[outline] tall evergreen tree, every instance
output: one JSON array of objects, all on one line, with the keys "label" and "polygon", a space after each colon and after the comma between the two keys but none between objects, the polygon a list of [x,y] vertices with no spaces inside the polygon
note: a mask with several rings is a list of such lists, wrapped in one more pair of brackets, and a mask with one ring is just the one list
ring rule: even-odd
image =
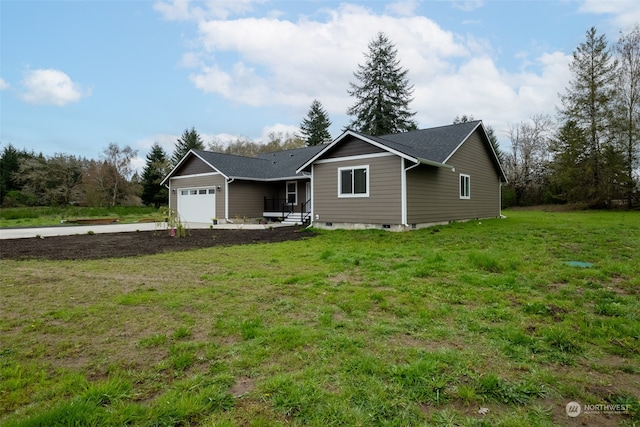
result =
[{"label": "tall evergreen tree", "polygon": [[603,181],[604,176],[609,175],[608,171],[600,170],[604,167],[603,156],[603,145],[609,144],[611,140],[610,130],[612,121],[612,101],[614,94],[614,84],[616,73],[617,61],[612,58],[605,35],[598,36],[596,28],[592,27],[587,33],[585,42],[581,43],[573,54],[573,59],[569,66],[573,75],[565,94],[561,97],[563,108],[560,112],[565,120],[573,121],[586,132],[586,143],[583,150],[587,156],[587,163],[583,165],[589,171],[588,180],[582,184],[588,198],[587,202],[594,204],[602,204],[608,200],[611,195],[607,193],[608,184]]},{"label": "tall evergreen tree", "polygon": [[555,198],[560,201],[572,203],[584,201],[585,191],[584,183],[588,180],[590,174],[588,165],[589,161],[589,157],[587,153],[584,149],[587,143],[588,138],[584,129],[578,125],[576,121],[572,120],[567,120],[559,129],[556,136],[551,141],[550,149],[553,154],[553,159],[551,163],[551,181],[555,189]]},{"label": "tall evergreen tree", "polygon": [[169,163],[165,152],[157,142],[154,143],[146,157],[146,163],[142,173],[141,181],[142,187],[142,191],[141,200],[147,205],[153,205],[157,208],[168,203],[168,191],[166,187],[159,185],[169,171]]},{"label": "tall evergreen tree", "polygon": [[184,156],[192,149],[203,150],[204,148],[204,144],[199,135],[196,131],[194,127],[190,128],[192,130],[186,129],[183,133],[181,137],[177,139],[174,151],[171,160],[172,167],[173,166],[177,165]]},{"label": "tall evergreen tree", "polygon": [[384,33],[379,32],[376,38],[371,41],[368,46],[369,50],[365,55],[366,61],[365,65],[358,64],[358,69],[354,74],[359,83],[351,83],[348,93],[356,98],[355,104],[347,110],[347,114],[355,117],[348,127],[361,132],[375,136],[414,130],[418,127],[412,118],[416,113],[410,111],[408,105],[412,100],[413,86],[409,84],[407,77],[408,71],[401,68],[397,56],[397,50]]},{"label": "tall evergreen tree", "polygon": [[314,98],[307,116],[303,120],[300,126],[301,132],[307,146],[313,146],[325,143],[331,141],[331,136],[328,129],[331,125],[328,115],[318,100]]},{"label": "tall evergreen tree", "polygon": [[36,157],[34,153],[29,153],[24,150],[17,150],[11,143],[3,148],[2,153],[0,153],[0,204],[10,205],[19,201],[13,200],[5,200],[5,197],[12,191],[18,192],[21,188],[21,186],[17,179],[19,178],[18,173],[21,161],[24,159]]}]

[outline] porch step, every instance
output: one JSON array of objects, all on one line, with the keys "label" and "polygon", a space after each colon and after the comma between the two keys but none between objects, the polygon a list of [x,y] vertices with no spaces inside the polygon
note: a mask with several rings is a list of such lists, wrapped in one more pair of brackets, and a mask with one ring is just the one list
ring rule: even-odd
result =
[{"label": "porch step", "polygon": [[281,222],[289,224],[302,224],[303,220],[302,219],[302,214],[300,213],[291,213]]}]

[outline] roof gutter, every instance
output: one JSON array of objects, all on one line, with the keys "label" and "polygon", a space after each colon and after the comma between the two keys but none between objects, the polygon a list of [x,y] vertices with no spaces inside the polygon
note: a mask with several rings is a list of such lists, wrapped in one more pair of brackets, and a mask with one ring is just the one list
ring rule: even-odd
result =
[{"label": "roof gutter", "polygon": [[[450,170],[455,172],[455,168],[454,166],[441,163],[430,160],[419,158],[414,159],[416,160],[417,164],[421,164],[438,167],[441,168],[445,168],[450,169]],[[407,169],[407,170],[413,167],[415,166],[413,166]]]},{"label": "roof gutter", "polygon": [[436,167],[450,169],[451,171],[455,171],[455,167],[441,163],[425,159],[419,158],[414,158],[410,159],[415,163],[410,166],[404,167],[405,158],[403,156],[402,161],[402,165],[403,171],[401,185],[402,189],[401,196],[401,222],[405,227],[409,227],[408,221],[407,202],[407,184],[406,180],[407,172],[412,169],[422,164]]}]

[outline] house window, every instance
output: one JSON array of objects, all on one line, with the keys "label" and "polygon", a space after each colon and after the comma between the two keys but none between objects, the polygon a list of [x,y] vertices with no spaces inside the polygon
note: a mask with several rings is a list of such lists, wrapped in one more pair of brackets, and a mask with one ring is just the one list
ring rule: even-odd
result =
[{"label": "house window", "polygon": [[361,166],[338,168],[338,197],[369,197],[369,165],[365,166]]},{"label": "house window", "polygon": [[286,183],[286,193],[287,203],[291,205],[297,205],[297,181],[290,181]]},{"label": "house window", "polygon": [[471,176],[467,175],[460,174],[460,198],[463,199],[470,199],[470,177]]}]

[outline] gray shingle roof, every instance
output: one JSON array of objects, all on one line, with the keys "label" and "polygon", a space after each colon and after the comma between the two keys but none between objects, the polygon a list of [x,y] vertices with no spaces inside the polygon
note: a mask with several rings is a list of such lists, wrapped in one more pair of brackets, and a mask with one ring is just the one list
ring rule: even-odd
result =
[{"label": "gray shingle roof", "polygon": [[246,178],[262,180],[277,179],[298,176],[302,176],[296,172],[297,168],[307,161],[326,146],[323,145],[298,149],[288,150],[272,153],[267,153],[261,154],[256,157],[249,157],[199,150],[193,150],[193,152],[226,176],[232,178]]},{"label": "gray shingle roof", "polygon": [[395,150],[412,157],[429,160],[439,163],[444,163],[454,152],[457,148],[476,128],[481,121],[472,121],[464,123],[449,125],[426,129],[380,136],[376,138],[368,137]]},{"label": "gray shingle roof", "polygon": [[[323,150],[331,145],[321,145],[277,152],[260,154],[256,157],[249,157],[199,150],[194,150],[194,153],[216,169],[228,177],[261,180],[275,180],[303,175],[296,171],[314,159]],[[465,123],[455,124],[414,131],[375,137],[353,131],[347,132],[412,158],[440,164],[444,164],[457,149],[481,123],[481,121],[473,121]],[[503,178],[505,177],[497,160],[493,159]]]}]

